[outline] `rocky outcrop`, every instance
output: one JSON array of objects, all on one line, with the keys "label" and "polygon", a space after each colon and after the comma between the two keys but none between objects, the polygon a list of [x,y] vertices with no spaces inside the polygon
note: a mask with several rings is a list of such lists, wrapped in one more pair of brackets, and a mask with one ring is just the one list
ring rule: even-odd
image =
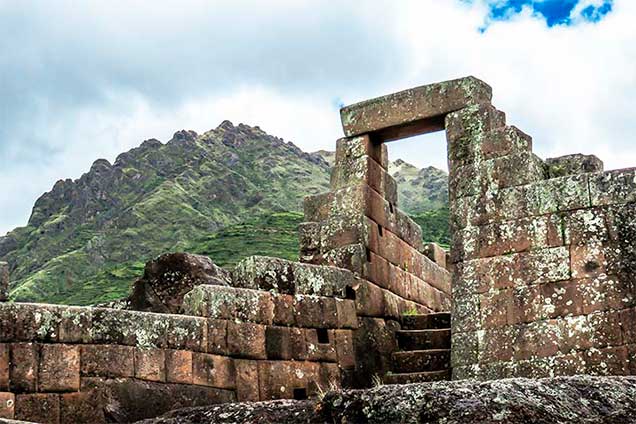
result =
[{"label": "rocky outcrop", "polygon": [[318,423],[432,423],[458,424],[475,423],[505,423],[509,424],[524,423],[636,423],[636,377],[606,377],[576,376],[534,380],[528,379],[513,379],[484,382],[469,381],[443,382],[423,384],[381,386],[373,389],[329,393],[320,401],[280,401],[245,404],[236,404],[186,409],[169,413],[159,418],[142,421],[146,424],[231,423],[283,423],[287,424]]},{"label": "rocky outcrop", "polygon": [[136,281],[130,299],[130,308],[135,310],[165,313],[181,313],[184,295],[200,284],[229,286],[231,278],[228,271],[214,264],[210,258],[204,256],[185,253],[169,253],[160,256],[146,264],[143,276]]}]

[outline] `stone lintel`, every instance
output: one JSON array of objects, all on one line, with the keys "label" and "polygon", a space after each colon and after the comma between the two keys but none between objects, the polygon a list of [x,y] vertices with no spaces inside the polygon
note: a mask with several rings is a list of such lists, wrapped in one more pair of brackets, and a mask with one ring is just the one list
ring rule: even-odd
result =
[{"label": "stone lintel", "polygon": [[394,140],[444,129],[444,116],[449,113],[461,109],[470,104],[489,102],[492,97],[492,90],[490,86],[477,78],[470,76],[464,78],[431,84],[410,89],[361,102],[342,108],[340,112],[344,133],[349,137],[367,133],[373,134],[375,140],[380,142]]}]

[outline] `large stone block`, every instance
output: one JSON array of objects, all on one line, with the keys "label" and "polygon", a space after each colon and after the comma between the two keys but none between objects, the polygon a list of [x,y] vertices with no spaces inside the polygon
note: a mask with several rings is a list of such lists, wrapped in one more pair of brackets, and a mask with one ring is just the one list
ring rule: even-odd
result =
[{"label": "large stone block", "polygon": [[163,349],[151,348],[141,348],[135,350],[135,377],[138,379],[152,381],[162,382],[166,381],[166,354]]},{"label": "large stone block", "polygon": [[271,293],[257,290],[242,288],[200,285],[196,287],[184,297],[184,309],[186,314],[202,316],[217,319],[235,320],[267,324],[271,324],[273,320],[274,306]]},{"label": "large stone block", "polygon": [[337,159],[331,174],[331,189],[335,190],[353,185],[366,184],[380,195],[395,208],[398,202],[397,184],[394,178],[379,163],[369,156],[363,156],[356,158],[347,158],[344,160]]},{"label": "large stone block", "polygon": [[562,176],[589,173],[603,172],[604,165],[602,161],[597,157],[593,155],[573,154],[569,155],[546,159],[546,163],[548,171],[549,178],[562,177]]},{"label": "large stone block", "polygon": [[134,370],[134,356],[135,350],[133,347],[112,345],[83,345],[81,348],[81,375],[86,376],[121,377],[132,377],[135,375]]},{"label": "large stone block", "polygon": [[269,291],[285,294],[296,294],[346,297],[346,288],[354,284],[355,276],[351,271],[332,267],[312,265],[289,261],[283,259],[258,256],[251,256],[241,261],[233,272],[234,284],[240,287]]},{"label": "large stone block", "polygon": [[235,360],[236,372],[236,390],[237,400],[240,402],[256,402],[260,400],[259,380],[258,369],[258,362],[249,360]]},{"label": "large stone block", "polygon": [[369,156],[378,163],[385,169],[388,169],[388,157],[386,144],[377,141],[375,142],[367,135],[364,135],[356,137],[338,139],[336,143],[336,162],[345,162],[348,160],[359,158],[363,156]]},{"label": "large stone block", "polygon": [[450,112],[461,109],[471,104],[490,101],[492,94],[492,89],[485,83],[473,77],[467,77],[459,79],[418,87],[351,105],[341,109],[341,118],[345,135],[351,137],[359,134],[372,133],[381,133],[377,136],[383,141],[444,129],[443,117]]},{"label": "large stone block", "polygon": [[310,362],[282,361],[258,361],[258,378],[260,386],[260,400],[285,399],[303,399],[316,392],[315,387],[311,386],[317,379],[319,371],[319,364]]},{"label": "large stone block", "polygon": [[5,392],[0,392],[0,419],[8,419],[12,420],[15,416],[15,396],[13,393]]},{"label": "large stone block", "polygon": [[627,203],[636,201],[636,169],[632,168],[610,171],[594,174],[590,174],[590,190],[592,205],[594,206]]},{"label": "large stone block", "polygon": [[481,154],[483,144],[495,139],[491,135],[493,130],[505,127],[505,114],[495,108],[488,102],[483,102],[480,104],[474,104],[447,115],[445,119],[446,135],[448,146],[448,157],[451,170],[484,160]]},{"label": "large stone block", "polygon": [[45,394],[25,394],[17,395],[15,401],[15,419],[24,421],[48,424],[56,424],[60,423],[60,398],[58,394]]},{"label": "large stone block", "polygon": [[165,350],[166,360],[166,381],[170,383],[193,384],[192,368],[193,366],[192,355],[193,355],[191,351],[183,350]]},{"label": "large stone block", "polygon": [[234,357],[257,359],[267,359],[265,325],[244,322],[246,323],[229,321],[227,325],[227,341],[229,354]]},{"label": "large stone block", "polygon": [[305,295],[296,295],[294,298],[294,309],[296,325],[300,327],[317,328],[336,328],[338,325],[338,314],[334,298]]},{"label": "large stone block", "polygon": [[236,372],[234,360],[228,357],[201,353],[194,353],[192,358],[193,362],[193,384],[226,389],[236,389]]},{"label": "large stone block", "polygon": [[10,344],[0,344],[0,392],[7,391],[9,390],[10,372]]},{"label": "large stone block", "polygon": [[303,201],[304,217],[305,221],[312,222],[320,222],[325,220],[328,218],[332,202],[334,198],[334,192],[328,192],[310,196],[306,196]]},{"label": "large stone block", "polygon": [[79,346],[59,344],[42,344],[40,352],[40,359],[38,373],[38,391],[45,392],[52,392],[75,391],[79,390],[80,384],[80,350]]},{"label": "large stone block", "polygon": [[87,423],[95,424],[107,422],[99,399],[96,392],[92,391],[86,392],[67,393],[60,395],[60,423]]},{"label": "large stone block", "polygon": [[36,392],[39,357],[38,345],[32,343],[14,343],[10,345],[10,391],[15,393],[32,392]]}]

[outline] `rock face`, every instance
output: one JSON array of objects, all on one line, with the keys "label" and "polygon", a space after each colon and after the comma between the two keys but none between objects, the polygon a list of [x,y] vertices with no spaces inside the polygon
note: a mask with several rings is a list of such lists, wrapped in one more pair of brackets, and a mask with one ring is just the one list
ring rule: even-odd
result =
[{"label": "rock face", "polygon": [[160,256],[156,259],[147,263],[144,272],[143,277],[136,281],[130,299],[130,307],[135,310],[165,313],[181,313],[184,295],[200,284],[213,285],[229,285],[231,279],[228,271],[214,264],[210,258],[204,256],[185,253],[168,253]]},{"label": "rock face", "polygon": [[383,386],[368,390],[358,390],[328,393],[322,401],[308,402],[281,401],[193,408],[169,413],[159,418],[142,421],[146,424],[229,423],[284,423],[288,424],[319,423],[435,423],[455,424],[476,423],[488,424],[557,423],[633,423],[636,419],[636,377],[601,377],[577,376],[535,380],[525,379],[513,379],[485,382],[463,381],[422,384]]}]

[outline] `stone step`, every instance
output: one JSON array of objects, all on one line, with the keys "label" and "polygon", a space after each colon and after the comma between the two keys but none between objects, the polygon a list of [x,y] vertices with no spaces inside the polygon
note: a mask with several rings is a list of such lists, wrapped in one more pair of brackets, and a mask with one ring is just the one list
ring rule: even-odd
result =
[{"label": "stone step", "polygon": [[443,329],[450,328],[451,314],[448,312],[437,313],[418,315],[406,315],[402,317],[402,330],[416,330],[439,329]]},{"label": "stone step", "polygon": [[386,375],[384,379],[384,384],[406,384],[428,382],[450,380],[451,378],[451,369],[446,370],[428,372],[406,373],[391,373]]},{"label": "stone step", "polygon": [[399,348],[404,351],[409,351],[435,349],[450,349],[451,341],[451,334],[450,329],[436,329],[432,330],[401,330],[396,332],[396,336]]},{"label": "stone step", "polygon": [[442,371],[450,368],[450,349],[433,349],[429,350],[422,350],[399,352],[392,353],[393,365],[393,372],[398,373],[412,373],[436,371]]}]

